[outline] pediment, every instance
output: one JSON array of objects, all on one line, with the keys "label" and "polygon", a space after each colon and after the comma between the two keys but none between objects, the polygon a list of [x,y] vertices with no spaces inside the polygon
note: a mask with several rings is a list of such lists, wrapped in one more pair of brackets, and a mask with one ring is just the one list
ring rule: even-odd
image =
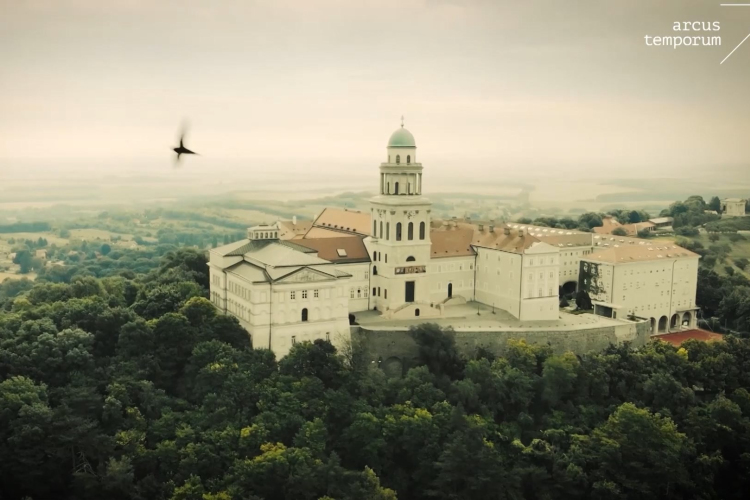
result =
[{"label": "pediment", "polygon": [[278,280],[279,283],[303,283],[329,281],[335,279],[335,278],[327,274],[307,268],[303,268]]}]

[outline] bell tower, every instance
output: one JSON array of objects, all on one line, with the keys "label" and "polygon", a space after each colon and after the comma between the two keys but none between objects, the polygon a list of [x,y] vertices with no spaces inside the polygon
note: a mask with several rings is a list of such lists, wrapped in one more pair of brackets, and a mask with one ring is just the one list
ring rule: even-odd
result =
[{"label": "bell tower", "polygon": [[375,291],[374,305],[381,312],[403,309],[408,316],[405,305],[415,304],[416,314],[429,308],[430,292],[427,271],[430,258],[430,222],[431,202],[422,196],[422,165],[416,161],[416,146],[414,137],[404,126],[402,117],[401,126],[391,136],[387,145],[387,161],[380,164],[380,185],[379,194],[371,199],[372,237],[372,281]]}]

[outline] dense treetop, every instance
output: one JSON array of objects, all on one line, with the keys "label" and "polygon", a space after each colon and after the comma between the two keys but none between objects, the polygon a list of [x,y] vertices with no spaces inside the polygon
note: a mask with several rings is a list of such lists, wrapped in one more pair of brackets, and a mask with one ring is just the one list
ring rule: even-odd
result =
[{"label": "dense treetop", "polygon": [[420,346],[418,361],[402,379],[387,379],[378,368],[365,362],[359,345],[350,346],[340,355],[328,342],[300,343],[282,361],[266,350],[251,350],[248,337],[234,318],[218,315],[206,298],[208,281],[204,255],[184,249],[157,256],[146,272],[98,277],[78,274],[67,281],[3,285],[0,304],[0,498],[139,499],[394,499],[743,498],[750,485],[750,342],[729,336],[725,342],[709,344],[689,342],[680,350],[659,342],[635,352],[623,347],[595,355],[554,354],[546,347],[511,341],[503,358],[482,350],[471,360],[457,354],[452,333],[427,324],[411,331]]}]

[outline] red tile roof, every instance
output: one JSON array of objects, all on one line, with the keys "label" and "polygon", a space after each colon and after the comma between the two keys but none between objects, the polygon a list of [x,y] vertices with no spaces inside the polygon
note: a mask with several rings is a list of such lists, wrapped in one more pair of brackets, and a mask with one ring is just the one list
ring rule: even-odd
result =
[{"label": "red tile roof", "polygon": [[723,339],[723,335],[700,329],[694,329],[685,331],[666,334],[652,337],[652,340],[659,340],[667,342],[678,348],[683,342],[689,339],[693,339],[706,342],[713,341],[720,341]]},{"label": "red tile roof", "polygon": [[[311,238],[297,239],[293,240],[294,243],[317,251],[318,257],[339,264],[359,262],[370,262],[369,254],[364,244],[363,237],[357,236],[341,236],[343,237],[319,238]],[[344,250],[345,254],[341,255],[337,254],[339,249]]]}]

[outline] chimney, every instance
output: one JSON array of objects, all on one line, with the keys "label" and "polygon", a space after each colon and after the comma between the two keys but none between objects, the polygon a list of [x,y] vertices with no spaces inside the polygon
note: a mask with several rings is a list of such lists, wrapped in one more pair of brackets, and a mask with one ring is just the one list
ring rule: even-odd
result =
[{"label": "chimney", "polygon": [[484,231],[484,225],[480,223],[478,226],[479,231],[482,232]]},{"label": "chimney", "polygon": [[296,216],[297,215],[293,216],[292,220],[293,226],[296,226],[297,222],[297,220]]},{"label": "chimney", "polygon": [[510,229],[509,227],[505,227],[504,230],[504,234],[507,236],[511,235],[510,234]]},{"label": "chimney", "polygon": [[494,233],[494,229],[495,227],[494,225],[490,225],[489,228],[489,232]]}]

